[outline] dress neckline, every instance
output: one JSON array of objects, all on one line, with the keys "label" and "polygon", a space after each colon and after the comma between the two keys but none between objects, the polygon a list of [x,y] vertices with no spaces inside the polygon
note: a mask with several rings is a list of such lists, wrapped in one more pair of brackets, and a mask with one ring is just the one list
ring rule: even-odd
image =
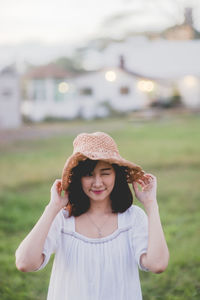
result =
[{"label": "dress neckline", "polygon": [[87,241],[95,241],[93,242],[100,241],[105,241],[109,239],[111,239],[118,235],[121,230],[121,224],[120,219],[121,213],[117,213],[117,229],[115,230],[110,234],[106,236],[99,238],[94,238],[88,237],[82,234],[78,233],[75,229],[75,217],[73,216],[71,216],[72,220],[72,228],[74,235],[75,235],[81,239]]}]

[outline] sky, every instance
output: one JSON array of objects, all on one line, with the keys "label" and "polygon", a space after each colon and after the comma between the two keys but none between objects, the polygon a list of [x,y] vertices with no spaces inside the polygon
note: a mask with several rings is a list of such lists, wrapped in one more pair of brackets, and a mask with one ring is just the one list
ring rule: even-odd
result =
[{"label": "sky", "polygon": [[0,46],[8,44],[14,45],[21,43],[34,41],[52,44],[61,43],[77,44],[87,39],[103,35],[116,35],[121,34],[111,30],[105,20],[114,15],[124,11],[133,12],[134,14],[131,25],[127,22],[126,26],[122,25],[123,31],[125,27],[131,26],[136,30],[144,30],[148,28],[156,29],[167,27],[175,21],[181,21],[180,16],[180,8],[183,3],[192,5],[195,9],[196,25],[200,29],[200,0],[5,0],[0,0]]},{"label": "sky", "polygon": [[[14,63],[18,66],[23,69],[26,63],[36,64],[45,64],[62,56],[69,56],[73,55],[74,49],[87,45],[90,40],[103,37],[118,38],[124,37],[125,32],[142,32],[146,30],[159,31],[179,23],[183,22],[183,10],[184,6],[190,6],[194,8],[194,15],[195,27],[200,30],[200,0],[0,0],[0,69],[7,65]],[[123,18],[119,18],[122,13],[129,14],[129,17]]]}]

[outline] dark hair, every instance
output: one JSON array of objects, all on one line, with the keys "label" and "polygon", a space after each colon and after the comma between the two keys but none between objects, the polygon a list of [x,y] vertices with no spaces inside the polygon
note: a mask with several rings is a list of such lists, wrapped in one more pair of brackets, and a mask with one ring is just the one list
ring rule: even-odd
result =
[{"label": "dark hair", "polygon": [[[93,160],[87,159],[83,161],[80,161],[78,165],[72,169],[71,176],[71,182],[68,189],[69,195],[69,202],[72,207],[71,215],[78,216],[84,213],[89,209],[90,205],[90,201],[88,196],[84,192],[82,188],[81,179],[84,176],[93,171],[99,160]],[[112,211],[113,213],[122,212],[126,211],[133,203],[133,196],[126,179],[127,173],[127,168],[116,164],[112,164],[115,171],[115,184],[112,191],[110,195]]]}]

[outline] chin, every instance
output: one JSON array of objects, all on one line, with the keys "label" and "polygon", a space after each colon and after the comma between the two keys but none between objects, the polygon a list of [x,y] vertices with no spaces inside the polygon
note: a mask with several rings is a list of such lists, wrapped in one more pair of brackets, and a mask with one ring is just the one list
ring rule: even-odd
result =
[{"label": "chin", "polygon": [[106,200],[109,196],[109,194],[107,195],[102,195],[104,194],[100,195],[90,195],[90,197],[89,198],[95,201],[102,201]]}]

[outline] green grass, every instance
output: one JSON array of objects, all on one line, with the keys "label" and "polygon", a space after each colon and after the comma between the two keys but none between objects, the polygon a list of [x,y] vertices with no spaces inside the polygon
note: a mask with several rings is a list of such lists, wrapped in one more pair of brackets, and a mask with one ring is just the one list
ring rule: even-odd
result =
[{"label": "green grass", "polygon": [[[160,299],[165,300],[195,300],[200,299],[200,253],[199,248],[200,224],[200,194],[199,190],[200,158],[200,141],[199,137],[200,117],[196,116],[178,117],[167,120],[153,121],[146,123],[136,123],[129,119],[98,121],[92,121],[87,124],[87,131],[100,130],[106,131],[114,137],[119,147],[121,155],[143,166],[144,170],[157,176],[158,184],[158,198],[161,217],[170,252],[170,262],[168,268],[164,273],[157,275],[149,273],[141,272],[141,280],[144,300]],[[43,271],[32,273],[20,273],[15,266],[15,250],[21,241],[31,229],[41,214],[49,199],[51,185],[56,178],[60,178],[62,169],[65,161],[72,151],[73,132],[82,132],[85,124],[80,122],[72,127],[72,133],[49,138],[16,142],[0,146],[0,240],[0,300],[39,300],[46,299],[52,260]]]}]

